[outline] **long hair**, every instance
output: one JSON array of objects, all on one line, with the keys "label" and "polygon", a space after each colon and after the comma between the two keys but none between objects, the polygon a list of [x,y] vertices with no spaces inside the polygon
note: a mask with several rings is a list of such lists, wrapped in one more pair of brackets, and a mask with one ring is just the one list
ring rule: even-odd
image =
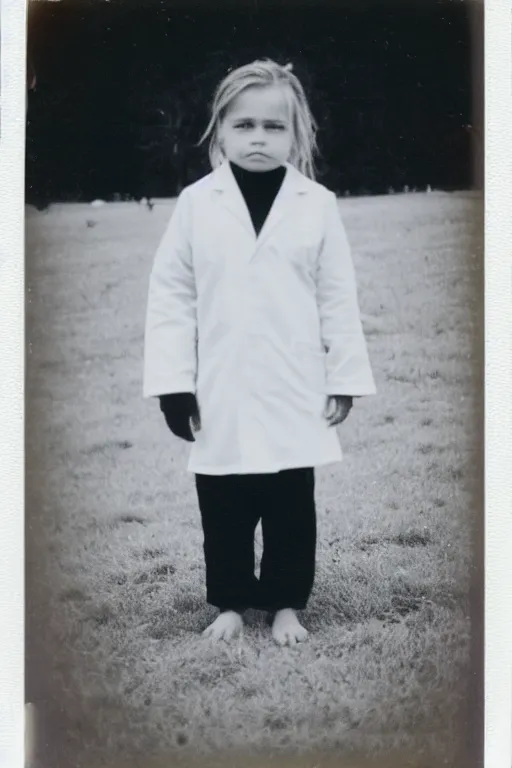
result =
[{"label": "long hair", "polygon": [[219,139],[220,126],[233,100],[249,87],[280,86],[287,101],[292,123],[293,139],[291,152],[288,161],[302,173],[312,179],[315,179],[314,156],[317,151],[316,134],[317,126],[310,110],[304,90],[298,78],[292,73],[290,65],[282,66],[269,59],[258,60],[231,71],[221,82],[216,90],[211,108],[211,118],[199,144],[209,139],[209,157],[212,168],[216,168],[223,162],[224,158]]}]

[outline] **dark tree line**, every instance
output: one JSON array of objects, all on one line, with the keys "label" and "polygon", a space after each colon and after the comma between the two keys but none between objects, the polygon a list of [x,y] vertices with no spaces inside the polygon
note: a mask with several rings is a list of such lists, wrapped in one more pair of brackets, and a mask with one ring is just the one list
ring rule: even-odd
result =
[{"label": "dark tree line", "polygon": [[63,0],[59,3],[37,2],[29,14],[29,52],[37,77],[37,88],[30,93],[27,132],[27,200],[86,200],[114,196],[172,196],[208,170],[207,150],[196,145],[208,119],[208,104],[216,85],[229,68],[266,55],[284,63],[291,61],[306,87],[319,127],[320,158],[318,164],[320,180],[339,193],[364,194],[386,193],[389,188],[464,188],[472,185],[471,156],[472,89],[471,74],[471,44],[467,3],[343,3],[330,2],[281,4],[277,0],[242,5],[149,3],[141,7],[131,3]]}]

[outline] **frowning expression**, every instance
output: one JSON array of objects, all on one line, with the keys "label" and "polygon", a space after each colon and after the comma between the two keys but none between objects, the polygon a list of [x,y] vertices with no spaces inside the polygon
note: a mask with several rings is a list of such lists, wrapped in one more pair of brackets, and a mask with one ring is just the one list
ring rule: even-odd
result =
[{"label": "frowning expression", "polygon": [[246,89],[233,100],[220,126],[219,137],[224,154],[227,159],[248,170],[257,171],[267,171],[278,167],[286,162],[290,154],[293,140],[289,106],[282,88],[275,86],[254,86]]}]

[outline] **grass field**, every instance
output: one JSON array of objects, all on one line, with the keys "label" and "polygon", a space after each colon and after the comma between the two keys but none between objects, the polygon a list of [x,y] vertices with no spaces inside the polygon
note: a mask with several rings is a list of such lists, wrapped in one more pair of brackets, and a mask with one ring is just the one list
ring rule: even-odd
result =
[{"label": "grass field", "polygon": [[[211,646],[199,634],[215,613],[205,605],[201,532],[192,476],[185,471],[188,447],[169,434],[156,403],[141,400],[142,345],[147,283],[153,255],[171,210],[171,202],[159,201],[152,210],[132,204],[54,206],[49,212],[27,211],[27,524],[29,667],[29,692],[55,726],[65,767],[112,765],[104,756],[117,754],[119,765],[149,765],[150,757],[173,756],[165,765],[193,765],[193,756],[210,755],[208,765],[248,765],[239,755],[252,753],[258,766],[282,765],[290,751],[303,753],[292,764],[309,768],[339,765],[340,755],[363,753],[381,766],[464,766],[471,629],[469,617],[470,543],[480,456],[479,418],[481,362],[476,344],[481,322],[482,202],[472,195],[418,194],[342,201],[340,207],[354,251],[364,323],[379,394],[359,402],[340,431],[346,461],[316,472],[319,527],[318,574],[312,602],[302,618],[311,633],[309,643],[294,650],[276,647],[261,616],[252,614],[244,637],[232,646]],[[43,664],[39,672],[30,672],[35,657]]]}]

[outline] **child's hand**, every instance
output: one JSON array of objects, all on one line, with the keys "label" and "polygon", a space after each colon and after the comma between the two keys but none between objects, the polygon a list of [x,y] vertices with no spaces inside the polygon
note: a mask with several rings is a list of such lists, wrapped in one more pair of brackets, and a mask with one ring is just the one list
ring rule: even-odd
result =
[{"label": "child's hand", "polygon": [[200,413],[196,397],[193,393],[175,393],[160,396],[160,408],[164,415],[167,425],[173,434],[180,438],[193,443],[195,439],[192,431],[191,424],[195,431],[199,431],[201,427]]},{"label": "child's hand", "polygon": [[329,426],[335,426],[343,423],[349,414],[353,404],[353,400],[352,396],[338,395],[332,395],[327,397],[326,405],[324,411],[324,417],[327,419]]}]

